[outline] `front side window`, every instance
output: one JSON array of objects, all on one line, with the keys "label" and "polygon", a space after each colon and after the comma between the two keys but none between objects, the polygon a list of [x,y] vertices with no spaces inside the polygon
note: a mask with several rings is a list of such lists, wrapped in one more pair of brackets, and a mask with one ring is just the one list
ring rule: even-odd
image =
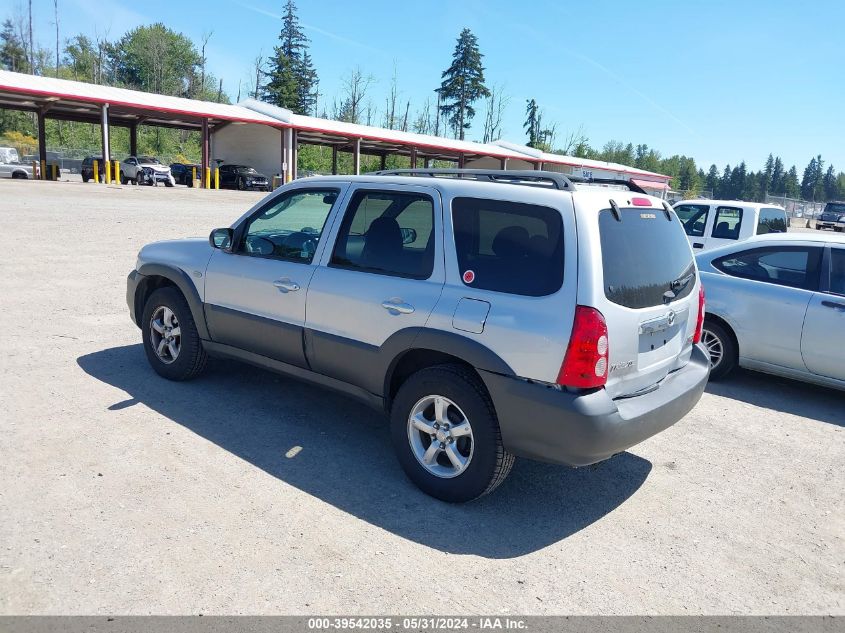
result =
[{"label": "front side window", "polygon": [[459,270],[465,284],[469,287],[528,296],[545,296],[557,291],[562,287],[564,272],[564,252],[562,219],[559,211],[548,207],[504,201],[472,198],[455,198],[452,203],[452,217]]},{"label": "front side window", "polygon": [[742,208],[721,206],[717,208],[712,235],[713,238],[738,240],[742,222],[743,212]]},{"label": "front side window", "polygon": [[761,208],[756,233],[759,234],[787,232],[787,219],[785,211],[775,208]]},{"label": "front side window", "polygon": [[292,192],[276,200],[249,220],[242,239],[240,253],[252,256],[273,258],[305,263],[311,263],[328,215],[340,192],[335,189],[311,189]]},{"label": "front side window", "polygon": [[792,246],[772,247],[756,248],[739,252],[713,261],[715,267],[729,275],[761,282],[816,291],[818,286],[822,249],[818,247]]},{"label": "front side window", "polygon": [[703,237],[704,235],[710,207],[708,205],[682,204],[675,207],[675,212],[678,216],[687,235],[695,237]]},{"label": "front side window", "polygon": [[434,235],[434,206],[431,197],[423,194],[407,192],[359,190],[351,199],[338,235],[330,266],[372,273],[427,280],[433,272],[435,240]]}]

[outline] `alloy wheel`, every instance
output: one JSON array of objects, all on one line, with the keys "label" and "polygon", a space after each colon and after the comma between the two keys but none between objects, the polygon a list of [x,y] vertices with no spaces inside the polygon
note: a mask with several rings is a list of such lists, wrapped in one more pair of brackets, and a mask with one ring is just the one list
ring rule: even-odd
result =
[{"label": "alloy wheel", "polygon": [[457,404],[448,398],[438,395],[430,395],[422,398],[413,407],[408,418],[407,430],[408,438],[413,454],[426,471],[440,478],[453,478],[464,472],[472,460],[474,448],[472,428],[466,416]]},{"label": "alloy wheel", "polygon": [[165,364],[171,364],[178,358],[181,347],[181,329],[175,313],[168,306],[159,306],[153,312],[150,322],[150,343],[158,358]]}]

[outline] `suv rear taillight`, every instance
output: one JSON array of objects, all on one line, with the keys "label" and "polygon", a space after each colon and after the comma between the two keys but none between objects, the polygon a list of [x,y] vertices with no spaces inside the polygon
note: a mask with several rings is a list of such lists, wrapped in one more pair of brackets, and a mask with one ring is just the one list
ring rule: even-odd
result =
[{"label": "suv rear taillight", "polygon": [[605,319],[601,313],[593,307],[576,306],[572,331],[565,357],[557,379],[559,385],[578,388],[592,388],[604,386],[607,380],[608,366],[608,331]]},{"label": "suv rear taillight", "polygon": [[695,330],[693,336],[692,344],[697,344],[701,341],[702,335],[705,312],[705,296],[703,284],[700,284],[699,295],[698,312]]}]

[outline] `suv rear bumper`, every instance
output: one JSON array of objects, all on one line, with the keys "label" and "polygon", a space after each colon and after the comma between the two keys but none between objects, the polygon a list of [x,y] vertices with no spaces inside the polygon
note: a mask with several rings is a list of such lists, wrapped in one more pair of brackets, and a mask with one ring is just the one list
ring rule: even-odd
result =
[{"label": "suv rear bumper", "polygon": [[690,360],[683,368],[668,375],[655,390],[640,396],[613,400],[604,389],[582,394],[575,394],[485,371],[480,372],[495,405],[505,448],[516,455],[571,466],[584,466],[604,460],[650,437],[672,425],[686,415],[700,399],[709,376],[709,357],[700,346],[694,346]]}]

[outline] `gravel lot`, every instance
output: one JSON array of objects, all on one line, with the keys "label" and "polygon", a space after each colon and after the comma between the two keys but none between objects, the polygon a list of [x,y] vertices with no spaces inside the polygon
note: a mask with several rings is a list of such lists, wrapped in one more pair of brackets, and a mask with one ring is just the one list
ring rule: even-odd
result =
[{"label": "gravel lot", "polygon": [[755,374],[740,373],[729,382],[711,385],[698,407],[675,427],[598,466],[576,470],[521,460],[498,493],[470,505],[448,506],[425,496],[406,480],[392,454],[384,418],[343,397],[235,363],[215,362],[207,375],[191,383],[173,384],[158,378],[148,366],[125,304],[125,278],[144,242],[200,234],[231,222],[262,195],[237,192],[1,181],[0,216],[7,235],[0,262],[0,614],[306,614],[310,613],[711,614],[845,614],[845,394]]}]

